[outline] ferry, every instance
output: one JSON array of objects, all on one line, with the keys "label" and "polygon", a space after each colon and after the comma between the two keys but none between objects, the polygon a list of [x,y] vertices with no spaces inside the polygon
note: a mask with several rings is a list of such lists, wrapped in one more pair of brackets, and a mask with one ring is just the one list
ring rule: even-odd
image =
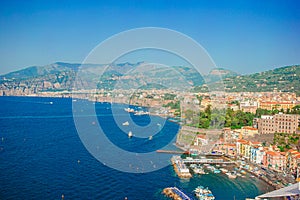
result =
[{"label": "ferry", "polygon": [[204,186],[199,186],[193,191],[195,192],[195,196],[200,200],[214,200],[215,198],[211,191],[207,188],[202,187]]}]

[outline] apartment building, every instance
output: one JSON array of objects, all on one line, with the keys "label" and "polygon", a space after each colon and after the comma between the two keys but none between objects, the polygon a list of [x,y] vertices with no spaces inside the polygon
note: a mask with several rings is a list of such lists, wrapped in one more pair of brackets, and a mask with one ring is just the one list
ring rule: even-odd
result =
[{"label": "apartment building", "polygon": [[261,134],[272,134],[276,132],[289,133],[296,133],[299,125],[300,116],[298,115],[286,114],[278,113],[280,114],[272,115],[262,115],[260,119],[257,119],[257,124],[258,132]]}]

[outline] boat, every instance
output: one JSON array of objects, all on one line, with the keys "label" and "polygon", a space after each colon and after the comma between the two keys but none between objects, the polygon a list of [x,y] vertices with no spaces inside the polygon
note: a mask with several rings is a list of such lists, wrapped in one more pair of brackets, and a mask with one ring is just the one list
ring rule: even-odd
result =
[{"label": "boat", "polygon": [[136,111],[134,115],[149,115],[149,112],[141,111]]},{"label": "boat", "polygon": [[241,170],[240,173],[244,175],[246,174],[246,171],[245,170]]},{"label": "boat", "polygon": [[221,172],[223,173],[227,173],[228,171],[228,170],[224,168],[220,168]]},{"label": "boat", "polygon": [[125,108],[124,110],[129,113],[131,113],[135,112],[135,110],[131,108]]},{"label": "boat", "polygon": [[149,136],[149,140],[152,140],[153,138],[153,136]]},{"label": "boat", "polygon": [[129,130],[128,136],[130,139],[133,135],[131,131],[130,132]]},{"label": "boat", "polygon": [[193,169],[193,172],[196,174],[206,174],[204,170],[202,168],[198,167],[197,167]]},{"label": "boat", "polygon": [[221,170],[220,170],[216,168],[215,168],[213,172],[214,173],[216,174],[221,173]]},{"label": "boat", "polygon": [[225,174],[229,177],[227,178],[234,179],[237,177],[236,172],[232,171],[233,172],[228,172]]},{"label": "boat", "polygon": [[124,126],[128,126],[129,124],[129,122],[127,121],[121,124]]},{"label": "boat", "polygon": [[200,200],[214,200],[215,198],[211,191],[207,188],[202,187],[204,186],[199,186],[193,191],[195,192],[195,196]]}]

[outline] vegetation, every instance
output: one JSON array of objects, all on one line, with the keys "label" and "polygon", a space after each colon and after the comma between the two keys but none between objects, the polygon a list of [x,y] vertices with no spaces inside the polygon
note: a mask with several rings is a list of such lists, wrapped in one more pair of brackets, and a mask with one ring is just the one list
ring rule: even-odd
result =
[{"label": "vegetation", "polygon": [[176,101],[174,102],[170,102],[165,105],[162,106],[164,107],[168,107],[172,109],[176,109],[180,110],[180,101]]},{"label": "vegetation", "polygon": [[237,111],[233,111],[233,110],[229,108],[225,110],[226,109],[211,109],[211,105],[208,105],[203,112],[200,113],[199,126],[197,127],[202,128],[215,128],[230,127],[233,129],[237,129],[242,127],[243,126],[252,126],[253,120],[255,116],[254,114],[248,112],[244,112],[239,110]]},{"label": "vegetation", "polygon": [[276,133],[274,134],[273,145],[276,145],[282,152],[292,148],[292,147],[297,145],[299,140],[299,135],[295,134],[296,133],[291,134],[287,133]]}]

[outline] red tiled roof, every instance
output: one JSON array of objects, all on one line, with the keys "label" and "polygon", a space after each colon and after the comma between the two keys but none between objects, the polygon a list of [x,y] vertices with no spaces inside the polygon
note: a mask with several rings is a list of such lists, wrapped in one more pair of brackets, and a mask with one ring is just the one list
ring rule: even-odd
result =
[{"label": "red tiled roof", "polygon": [[238,139],[237,142],[244,144],[248,144],[249,142],[246,140],[242,139]]},{"label": "red tiled roof", "polygon": [[281,154],[278,152],[271,151],[267,151],[266,154],[268,154],[272,156],[277,156]]},{"label": "red tiled roof", "polygon": [[252,130],[257,130],[259,129],[252,127],[248,126],[244,126],[246,127],[243,127],[243,129]]}]

